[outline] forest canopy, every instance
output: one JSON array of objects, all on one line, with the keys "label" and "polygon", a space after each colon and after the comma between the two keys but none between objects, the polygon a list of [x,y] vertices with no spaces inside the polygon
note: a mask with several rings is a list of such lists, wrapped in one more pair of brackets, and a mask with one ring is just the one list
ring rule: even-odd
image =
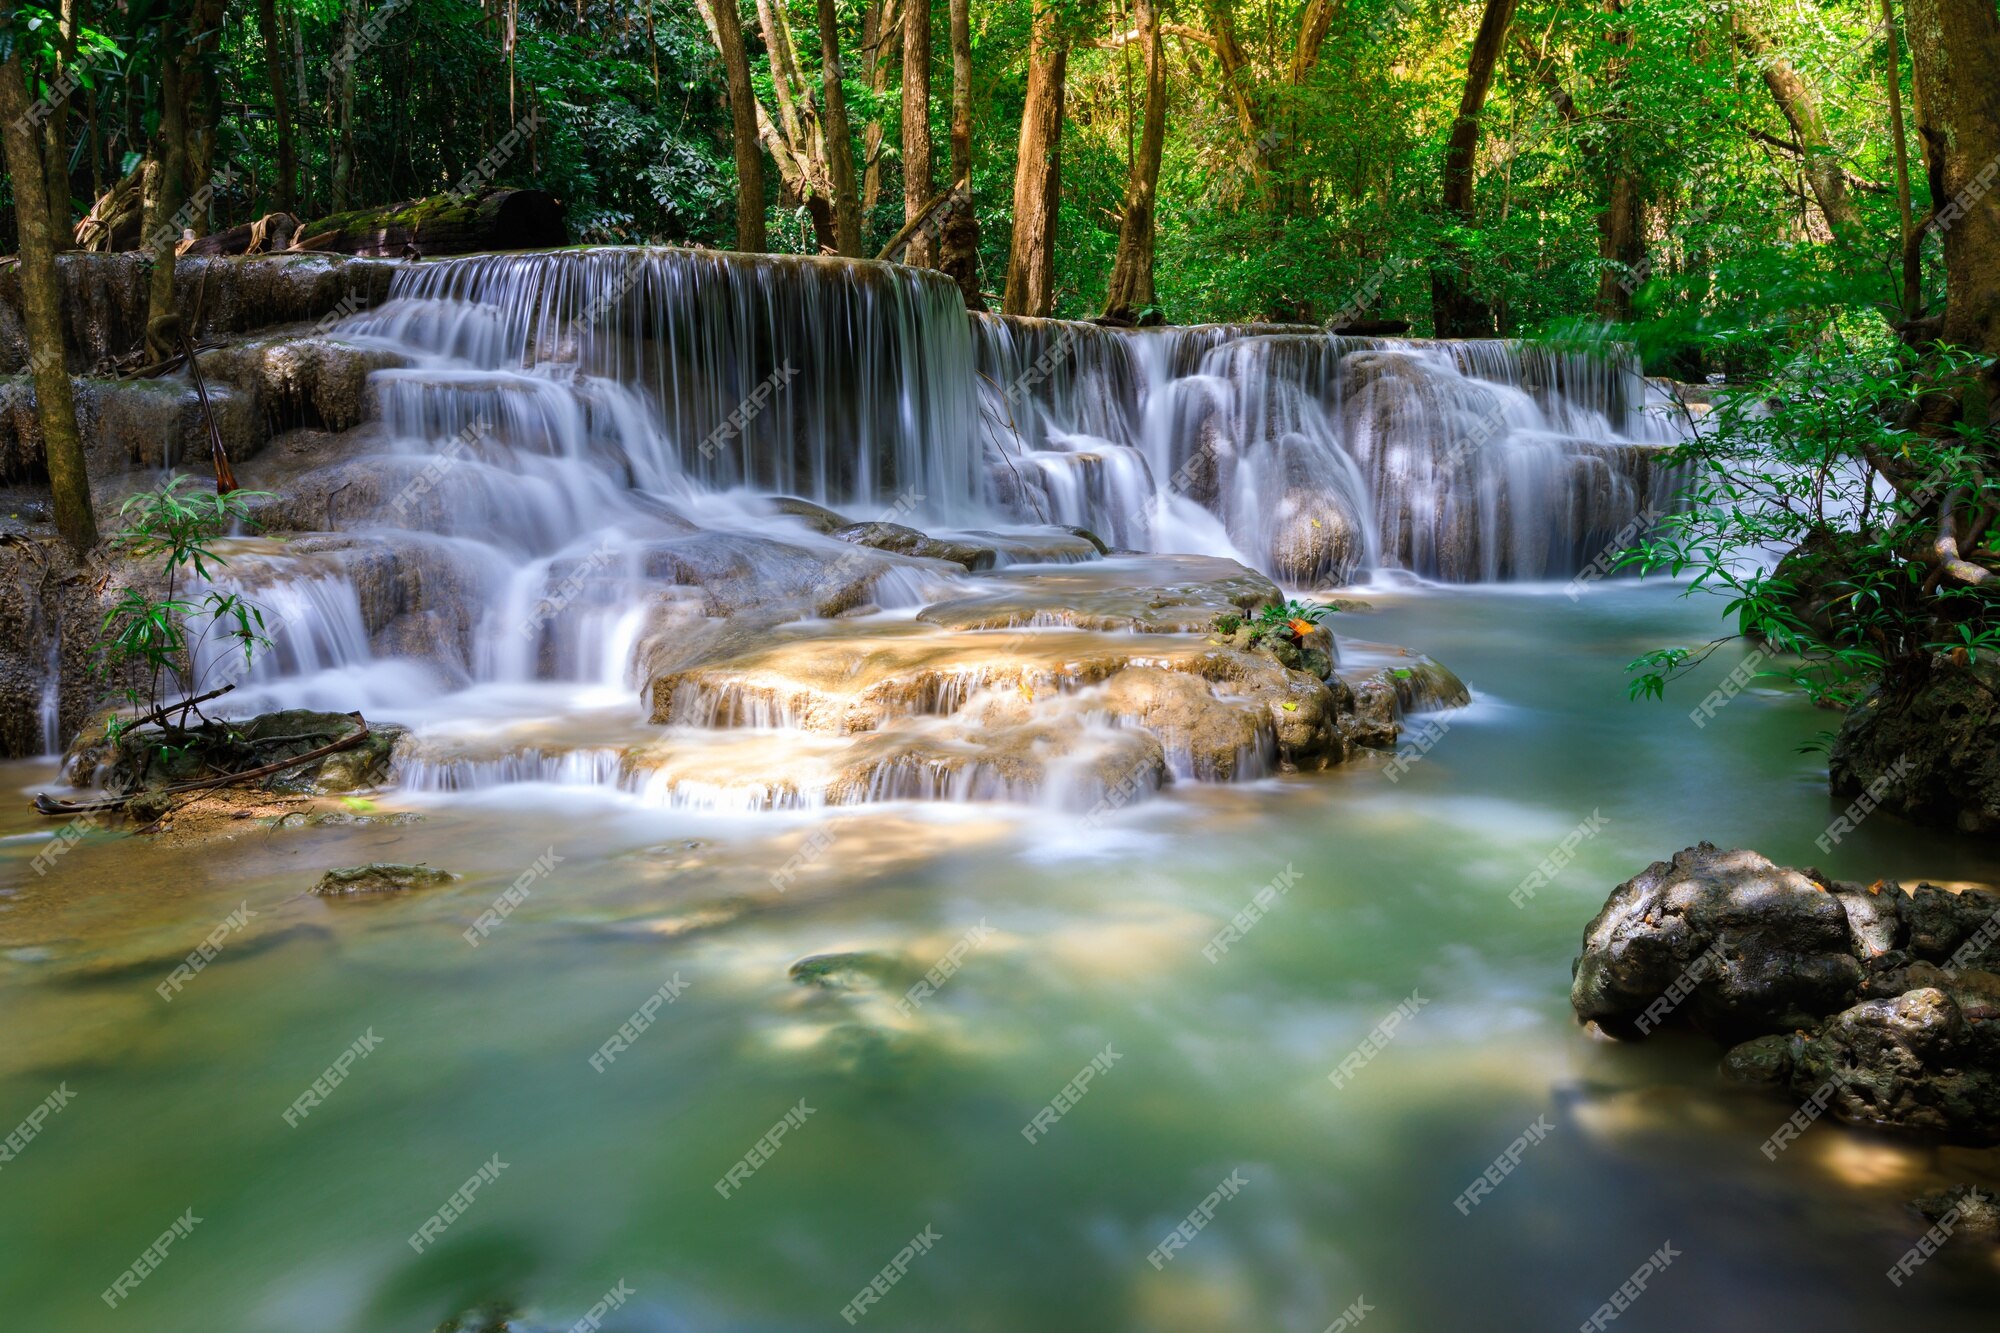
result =
[{"label": "forest canopy", "polygon": [[[1023,234],[1046,249],[1046,277],[1007,307],[1033,313],[1173,320],[1407,321],[1414,332],[1533,334],[1577,315],[1727,320],[1776,300],[1824,299],[1903,310],[1898,148],[1892,122],[1914,95],[1900,12],[1868,3],[1446,3],[1439,0],[960,0],[920,9],[905,0],[763,0],[719,9],[709,0],[270,0],[72,4],[13,11],[30,53],[30,96],[63,93],[44,130],[60,149],[72,221],[159,149],[168,73],[184,60],[194,236],[284,210],[305,219],[439,193],[468,177],[544,188],[561,200],[574,242],[732,246],[750,229],[770,251],[878,254],[969,165],[970,208],[945,201],[937,250],[961,252],[962,284],[999,309]],[[730,89],[738,59],[753,106],[760,216],[743,218]],[[1114,280],[1134,190],[1148,209],[1149,272]],[[1904,132],[1912,215],[1921,224],[1932,204],[1919,135]],[[1942,275],[1933,238],[1916,303],[1936,306]],[[922,226],[898,256],[928,263],[931,240]]]}]

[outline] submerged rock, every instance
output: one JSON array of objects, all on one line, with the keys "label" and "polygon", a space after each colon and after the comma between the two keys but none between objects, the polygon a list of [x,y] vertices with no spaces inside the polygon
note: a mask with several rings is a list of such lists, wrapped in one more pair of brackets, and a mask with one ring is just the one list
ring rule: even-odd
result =
[{"label": "submerged rock", "polygon": [[840,952],[807,956],[793,963],[787,973],[791,980],[805,986],[836,990],[881,989],[889,987],[907,970],[904,964],[889,955],[867,952]]},{"label": "submerged rock", "polygon": [[1949,1216],[1954,1220],[1954,1228],[1990,1238],[2000,1239],[2000,1198],[1992,1188],[1981,1189],[1965,1184],[1957,1184],[1917,1197],[1911,1204],[1920,1215],[1934,1222],[1942,1221]]},{"label": "submerged rock", "polygon": [[850,525],[851,521],[833,510],[808,500],[790,496],[778,496],[768,502],[777,513],[801,519],[813,530],[824,535]]},{"label": "submerged rock", "polygon": [[991,569],[997,561],[997,553],[991,546],[931,536],[912,528],[892,523],[876,521],[851,524],[828,534],[840,540],[900,555],[949,561],[970,570]]},{"label": "submerged rock", "polygon": [[1105,564],[1094,563],[1052,571],[1018,574],[1008,570],[968,596],[930,605],[918,614],[921,621],[960,630],[1054,627],[1158,633],[1199,633],[1207,630],[1218,613],[1248,613],[1282,600],[1280,590],[1269,579],[1229,559],[1199,556],[1147,556]]},{"label": "submerged rock", "polygon": [[1955,894],[1926,883],[1907,893],[1892,881],[1865,887],[1778,866],[1752,851],[1723,851],[1706,842],[1652,866],[1617,889],[1587,928],[1573,971],[1572,1002],[1578,1017],[1615,1036],[1639,1038],[1667,1024],[1686,1023],[1735,1044],[1723,1061],[1728,1078],[1817,1099],[1846,1120],[1973,1143],[2000,1141],[2000,976],[1985,969],[2000,959],[2000,895],[1971,889]]},{"label": "submerged rock", "polygon": [[456,874],[423,864],[387,863],[373,863],[366,865],[327,870],[310,892],[321,897],[348,897],[366,895],[399,893],[442,886],[460,878]]}]

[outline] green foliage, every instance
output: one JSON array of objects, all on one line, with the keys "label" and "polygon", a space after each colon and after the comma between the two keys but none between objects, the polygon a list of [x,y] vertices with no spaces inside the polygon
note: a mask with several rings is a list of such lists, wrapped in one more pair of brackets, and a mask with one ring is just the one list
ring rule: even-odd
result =
[{"label": "green foliage", "polygon": [[[213,545],[234,525],[251,522],[249,502],[265,493],[238,491],[223,495],[191,490],[188,477],[178,474],[156,490],[136,493],[121,505],[122,528],[110,539],[117,550],[134,559],[151,562],[159,584],[153,588],[127,587],[104,617],[95,649],[97,670],[141,716],[177,715],[182,728],[189,714],[201,715],[193,701],[208,685],[201,677],[204,640],[211,634],[234,642],[234,650],[221,660],[231,663],[239,651],[245,670],[268,641],[262,609],[241,595],[205,585],[226,562]],[[124,724],[113,722],[114,740]]]},{"label": "green foliage", "polygon": [[[1790,681],[1817,702],[1846,707],[1894,667],[1945,652],[1965,661],[2000,651],[2000,593],[1989,584],[1944,581],[1929,554],[1945,503],[1967,513],[1990,514],[2000,502],[2000,483],[1982,463],[1991,442],[1963,424],[1945,432],[1919,430],[1912,396],[1962,394],[1986,363],[1962,352],[1933,347],[1920,359],[1870,315],[1834,312],[1758,330],[1737,326],[1721,336],[1725,351],[1753,351],[1772,368],[1762,380],[1722,396],[1696,436],[1675,451],[1674,461],[1688,470],[1684,508],[1623,556],[1632,568],[1687,579],[1690,592],[1716,592],[1739,631],[1699,648],[1669,647],[1648,652],[1631,664],[1633,697],[1663,698],[1668,685],[1739,634],[1765,646],[1761,678]],[[1981,533],[1982,549],[1966,556],[1991,555],[1991,541]]]}]

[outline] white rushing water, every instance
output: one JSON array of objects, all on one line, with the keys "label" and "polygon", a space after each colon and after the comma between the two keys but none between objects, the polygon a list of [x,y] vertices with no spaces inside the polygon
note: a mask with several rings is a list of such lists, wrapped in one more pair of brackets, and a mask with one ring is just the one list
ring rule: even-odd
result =
[{"label": "white rushing water", "polygon": [[[394,355],[401,367],[373,372],[372,447],[315,474],[333,535],[243,545],[228,577],[267,609],[275,646],[248,672],[238,704],[349,709],[418,725],[445,748],[402,764],[405,786],[447,788],[526,780],[619,786],[667,803],[813,805],[824,792],[691,779],[685,751],[672,779],[643,758],[676,736],[726,773],[712,736],[650,725],[637,706],[650,674],[738,626],[853,610],[906,618],[966,577],[958,566],[861,550],[773,507],[776,495],[945,534],[981,531],[1006,560],[1037,558],[1004,534],[1039,525],[1083,525],[1127,550],[1228,555],[1297,588],[1343,585],[1394,567],[1445,580],[1535,579],[1574,574],[1670,492],[1657,447],[1667,439],[1633,362],[1494,342],[1420,344],[1254,325],[1123,332],[1068,322],[969,317],[940,274],[883,264],[649,249],[610,249],[449,259],[403,268],[386,306],[348,318],[333,336]],[[884,796],[1014,795],[1006,781],[886,774],[869,791]],[[742,719],[734,754],[764,743],[810,748],[780,719]]]}]

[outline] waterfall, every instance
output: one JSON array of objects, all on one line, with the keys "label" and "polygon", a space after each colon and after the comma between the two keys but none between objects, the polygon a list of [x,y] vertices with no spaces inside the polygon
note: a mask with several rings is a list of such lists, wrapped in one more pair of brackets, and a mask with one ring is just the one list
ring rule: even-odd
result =
[{"label": "waterfall", "polygon": [[[464,257],[402,267],[383,306],[347,317],[331,334],[394,365],[370,373],[371,417],[276,497],[291,538],[234,541],[215,583],[264,607],[271,646],[246,672],[224,640],[203,649],[206,674],[239,677],[235,706],[355,709],[420,728],[400,764],[406,787],[445,789],[534,780],[618,787],[655,802],[721,809],[804,808],[851,799],[988,797],[1097,781],[1133,754],[1130,734],[1085,706],[1070,726],[1068,767],[1035,780],[902,719],[898,738],[856,759],[846,739],[806,735],[785,708],[702,709],[650,691],[682,667],[790,624],[860,614],[906,626],[913,611],[964,592],[962,566],[857,546],[829,534],[841,522],[888,520],[996,551],[998,563],[1078,558],[1079,541],[1057,555],[1045,525],[1081,525],[1127,551],[1229,556],[1296,588],[1345,584],[1392,566],[1443,579],[1533,579],[1572,574],[1670,487],[1635,365],[1508,342],[1419,343],[1259,325],[1121,331],[1075,322],[970,316],[942,274],[861,261],[620,248]],[[1265,772],[1269,737],[1248,740],[1233,773]],[[1168,749],[1159,772],[1190,776],[1187,759]]]},{"label": "waterfall", "polygon": [[1648,408],[1647,388],[1630,353],[1560,352],[1506,340],[1439,342],[1366,338],[1253,326],[1123,331],[1061,321],[976,318],[992,494],[1011,508],[1100,529],[1110,541],[1147,550],[1192,550],[1234,556],[1292,585],[1331,587],[1385,565],[1451,581],[1560,578],[1586,565],[1643,510],[1668,508],[1675,479],[1656,460],[1673,435],[1663,416]]}]

